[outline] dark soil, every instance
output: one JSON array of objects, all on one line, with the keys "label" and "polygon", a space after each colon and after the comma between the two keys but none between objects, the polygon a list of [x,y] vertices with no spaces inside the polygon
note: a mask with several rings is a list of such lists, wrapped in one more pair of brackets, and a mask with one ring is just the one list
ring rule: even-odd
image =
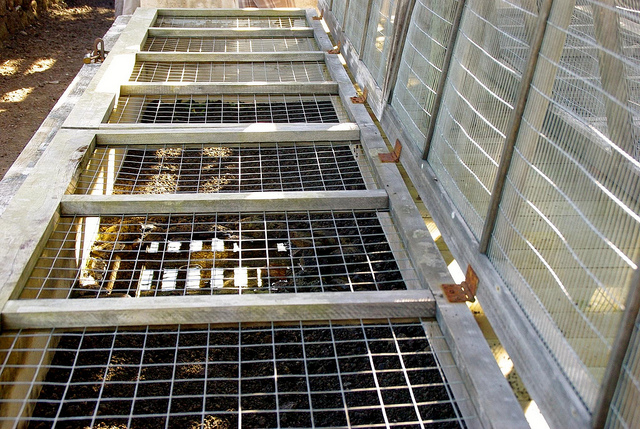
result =
[{"label": "dark soil", "polygon": [[[330,213],[246,214],[228,214],[190,216],[102,217],[99,235],[92,247],[91,256],[83,270],[83,280],[73,286],[72,297],[104,297],[238,293],[241,287],[243,293],[271,293],[394,290],[406,288],[375,212],[334,212]],[[167,282],[168,275],[174,275],[172,283]],[[143,269],[148,279],[143,281]],[[237,277],[244,272],[245,278]]]},{"label": "dark soil", "polygon": [[92,50],[95,39],[104,35],[108,30],[114,19],[114,0],[67,0],[65,4],[54,6],[41,14],[37,21],[9,39],[0,48],[0,177],[4,175],[83,65],[83,58],[86,53]]},{"label": "dark soil", "polygon": [[91,416],[95,414],[94,429],[144,428],[151,429],[168,427],[174,429],[217,428],[313,427],[332,427],[384,425],[385,419],[395,427],[418,428],[420,419],[426,422],[434,420],[432,428],[459,428],[454,410],[421,325],[414,323],[393,325],[330,325],[223,328],[202,331],[151,329],[147,332],[88,333],[83,336],[62,336],[34,412],[29,428],[49,428],[55,416],[59,427],[78,429],[91,427]]}]

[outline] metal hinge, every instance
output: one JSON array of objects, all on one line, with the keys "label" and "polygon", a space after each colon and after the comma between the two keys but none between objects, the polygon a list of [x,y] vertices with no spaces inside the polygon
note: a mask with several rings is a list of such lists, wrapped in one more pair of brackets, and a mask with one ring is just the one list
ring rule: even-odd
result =
[{"label": "metal hinge", "polygon": [[102,63],[105,59],[106,55],[104,45],[104,40],[98,37],[94,42],[94,48],[92,53],[86,54],[83,60],[84,64],[97,63]]},{"label": "metal hinge", "polygon": [[474,303],[479,280],[475,272],[469,264],[466,274],[465,279],[461,284],[442,284],[443,291],[449,302],[456,303],[469,301]]},{"label": "metal hinge", "polygon": [[340,40],[339,42],[338,40],[337,46],[334,48],[327,51],[327,53],[332,54],[340,54],[341,44]]},{"label": "metal hinge", "polygon": [[388,153],[384,153],[378,154],[380,161],[384,163],[385,162],[392,162],[396,163],[399,161],[401,152],[402,150],[402,146],[399,140],[396,140],[395,146],[393,151]]},{"label": "metal hinge", "polygon": [[361,96],[356,96],[350,97],[351,102],[355,104],[363,104],[367,101],[368,91],[366,87],[365,87],[362,92]]}]

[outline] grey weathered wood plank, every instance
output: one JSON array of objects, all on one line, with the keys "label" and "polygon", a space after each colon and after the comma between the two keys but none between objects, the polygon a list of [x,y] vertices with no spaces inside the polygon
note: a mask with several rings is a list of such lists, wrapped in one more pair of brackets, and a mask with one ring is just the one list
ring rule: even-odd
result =
[{"label": "grey weathered wood plank", "polygon": [[128,326],[139,326],[154,325],[288,321],[423,317],[433,317],[435,310],[434,300],[430,291],[416,291],[352,292],[335,292],[284,294],[202,295],[160,297],[93,299],[67,299],[15,300],[8,302],[3,311],[2,329],[16,329]]},{"label": "grey weathered wood plank", "polygon": [[254,9],[234,8],[236,9],[224,8],[211,9],[195,8],[178,8],[164,9],[162,8],[158,10],[158,16],[175,16],[190,17],[194,16],[201,17],[275,17],[301,17],[305,16],[305,9],[291,8]]},{"label": "grey weathered wood plank", "polygon": [[301,38],[308,38],[313,36],[313,30],[306,28],[290,28],[280,29],[258,28],[161,28],[155,27],[148,30],[149,37],[199,37],[252,38],[288,37]]},{"label": "grey weathered wood plank", "polygon": [[333,82],[267,82],[233,83],[228,82],[214,83],[188,82],[189,83],[145,83],[125,84],[120,87],[120,95],[181,95],[204,94],[337,94],[338,90],[337,84]]},{"label": "grey weathered wood plank", "polygon": [[262,62],[267,61],[271,62],[282,61],[323,61],[325,57],[323,51],[299,51],[295,52],[281,52],[267,53],[245,52],[212,53],[198,52],[187,53],[175,52],[140,52],[136,54],[136,61],[152,61],[199,62],[205,61],[218,62]]},{"label": "grey weathered wood plank", "polygon": [[65,195],[61,202],[61,215],[103,215],[153,213],[157,214],[170,213],[196,213],[258,211],[341,210],[372,210],[388,208],[388,197],[384,190],[360,190],[352,191],[267,192],[230,194],[185,194],[163,195]]},{"label": "grey weathered wood plank", "polygon": [[359,141],[360,131],[355,123],[342,123],[340,124],[308,124],[304,126],[284,124],[254,124],[231,128],[205,128],[201,127],[194,129],[140,129],[133,133],[121,128],[105,126],[97,133],[97,144],[102,145],[136,145],[147,144],[151,145],[180,144],[194,144],[211,143],[215,144],[236,143],[251,143],[262,142],[266,143],[283,142],[310,142],[329,141],[333,142],[350,141]]},{"label": "grey weathered wood plank", "polygon": [[195,142],[187,139],[194,138],[197,142],[212,143],[237,143],[263,141],[267,142],[282,141],[322,141],[359,140],[360,131],[355,123],[346,122],[329,124],[285,124],[265,123],[243,124],[218,124],[223,126],[215,126],[205,127],[201,124],[181,124],[177,126],[173,124],[102,124],[99,131],[99,142],[104,143],[114,144],[167,143],[180,143]]},{"label": "grey weathered wood plank", "polygon": [[3,262],[0,266],[0,309],[10,299],[15,297],[20,293],[20,289],[29,275],[59,215],[59,200],[68,187],[86,153],[91,150],[94,139],[93,133],[79,130],[75,131],[60,129],[42,156],[42,160],[25,180],[23,186],[18,189],[13,200],[6,208],[0,219],[0,239],[3,244],[0,248],[0,258]]}]

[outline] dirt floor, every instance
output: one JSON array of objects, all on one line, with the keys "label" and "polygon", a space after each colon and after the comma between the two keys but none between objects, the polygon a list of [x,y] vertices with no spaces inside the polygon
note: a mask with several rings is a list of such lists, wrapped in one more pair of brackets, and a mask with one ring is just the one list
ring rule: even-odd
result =
[{"label": "dirt floor", "polygon": [[40,16],[39,20],[0,45],[0,178],[5,174],[82,66],[84,54],[92,50],[95,39],[104,35],[114,21],[114,0],[67,0],[59,6],[55,6]]}]

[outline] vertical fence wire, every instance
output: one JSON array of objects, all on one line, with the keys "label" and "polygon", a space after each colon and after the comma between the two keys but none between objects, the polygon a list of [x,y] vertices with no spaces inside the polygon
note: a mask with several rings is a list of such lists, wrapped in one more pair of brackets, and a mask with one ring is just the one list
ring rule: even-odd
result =
[{"label": "vertical fence wire", "polygon": [[[488,250],[488,256],[587,407],[593,409],[624,307],[630,281],[640,249],[640,164],[637,158],[636,128],[640,117],[635,89],[640,67],[633,46],[640,42],[637,13],[615,6],[612,1],[602,2],[581,0],[576,2],[554,2],[507,179],[497,221]],[[637,407],[637,398],[631,390],[629,400]]]},{"label": "vertical fence wire", "polygon": [[605,424],[606,428],[629,428],[640,427],[640,386],[640,315],[636,320],[631,338],[616,391],[610,406],[608,417]]},{"label": "vertical fence wire", "polygon": [[382,88],[386,70],[394,29],[396,2],[395,0],[372,0],[371,10],[363,54],[363,61],[371,73],[378,86]]},{"label": "vertical fence wire", "polygon": [[402,56],[391,104],[395,111],[398,118],[413,141],[420,149],[424,148],[425,138],[432,116],[437,87],[443,70],[446,53],[452,34],[452,29],[456,11],[459,2],[454,0],[435,2],[420,0],[415,5]]},{"label": "vertical fence wire", "polygon": [[345,25],[344,32],[351,42],[357,53],[362,53],[362,41],[366,26],[369,0],[350,0],[348,11],[345,20]]},{"label": "vertical fence wire", "polygon": [[536,14],[520,7],[518,3],[506,1],[469,1],[466,5],[453,55],[434,134],[431,143],[428,160],[438,178],[476,237],[480,236],[489,204],[491,190],[495,181],[511,113],[516,102],[522,76],[528,55],[530,38],[525,23],[535,20]]},{"label": "vertical fence wire", "polygon": [[345,16],[348,5],[349,0],[333,0],[331,9],[334,16],[338,24],[341,26],[345,23]]}]

